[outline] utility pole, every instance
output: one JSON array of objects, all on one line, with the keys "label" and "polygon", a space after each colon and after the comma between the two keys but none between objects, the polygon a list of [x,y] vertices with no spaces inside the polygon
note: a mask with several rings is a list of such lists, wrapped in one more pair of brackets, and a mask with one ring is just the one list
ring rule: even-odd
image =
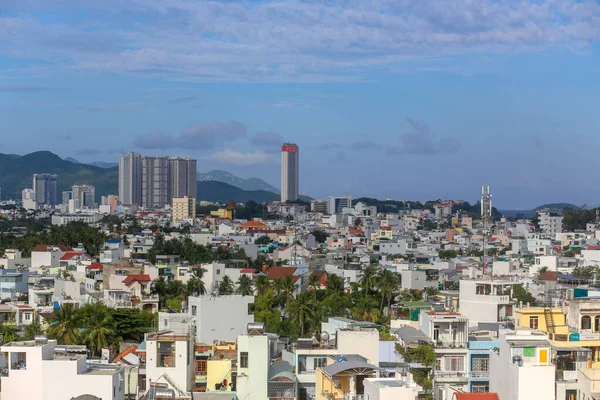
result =
[{"label": "utility pole", "polygon": [[483,261],[482,265],[484,274],[487,267],[490,278],[493,278],[493,272],[492,265],[488,267],[487,252],[487,243],[490,232],[489,231],[490,227],[489,227],[492,217],[492,205],[491,196],[488,185],[484,184],[482,187],[481,208],[481,216],[483,223]]}]

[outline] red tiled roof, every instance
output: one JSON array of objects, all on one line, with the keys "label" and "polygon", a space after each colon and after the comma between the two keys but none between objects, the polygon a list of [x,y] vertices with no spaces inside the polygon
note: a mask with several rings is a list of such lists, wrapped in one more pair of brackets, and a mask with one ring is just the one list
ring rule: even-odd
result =
[{"label": "red tiled roof", "polygon": [[90,259],[92,258],[88,255],[82,252],[67,251],[60,259],[62,261],[66,261],[70,260],[75,257],[81,257],[85,259]]},{"label": "red tiled roof", "polygon": [[282,278],[287,275],[293,276],[291,278],[295,278],[294,281],[298,279],[300,277],[293,275],[297,271],[297,267],[292,267],[274,266],[269,269],[266,273],[267,276],[272,280],[276,281]]},{"label": "red tiled roof", "polygon": [[256,270],[251,268],[247,268],[245,269],[241,269],[240,272],[243,273],[250,273],[252,274],[256,272]]},{"label": "red tiled roof", "polygon": [[544,281],[557,281],[557,275],[561,273],[557,271],[546,271],[540,275],[538,279]]},{"label": "red tiled roof", "polygon": [[453,397],[451,398],[454,400],[499,400],[499,398],[498,394],[494,393],[454,393]]},{"label": "red tiled roof", "polygon": [[269,227],[265,224],[259,221],[249,221],[241,225],[241,228],[246,229],[250,228],[257,229],[264,229]]},{"label": "red tiled roof", "polygon": [[44,318],[50,318],[54,317],[54,313],[39,313],[38,315]]},{"label": "red tiled roof", "polygon": [[141,283],[144,282],[151,282],[151,277],[150,279],[149,275],[143,274],[134,274],[126,277],[123,281],[124,284],[128,286],[133,282],[136,281]]},{"label": "red tiled roof", "polygon": [[99,263],[94,263],[89,266],[85,267],[88,269],[96,270],[103,269],[103,265]]},{"label": "red tiled roof", "polygon": [[22,310],[33,310],[33,307],[32,307],[28,305],[16,305],[17,307],[18,308]]},{"label": "red tiled roof", "polygon": [[38,245],[32,250],[35,252],[45,252],[50,250],[54,247],[59,249],[59,250],[64,252],[69,251],[73,251],[72,247],[68,246],[59,245],[55,246],[51,245]]}]

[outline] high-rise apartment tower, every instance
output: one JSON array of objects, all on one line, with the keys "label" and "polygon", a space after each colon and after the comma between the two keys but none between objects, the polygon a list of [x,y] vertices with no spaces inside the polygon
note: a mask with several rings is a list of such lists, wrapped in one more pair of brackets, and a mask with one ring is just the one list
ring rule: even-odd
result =
[{"label": "high-rise apartment tower", "polygon": [[283,143],[281,150],[281,201],[284,202],[297,200],[299,195],[299,147],[293,143]]},{"label": "high-rise apartment tower", "polygon": [[131,205],[142,205],[142,155],[137,153],[131,153],[121,154],[119,161],[119,199],[122,204]]},{"label": "high-rise apartment tower", "polygon": [[33,190],[35,194],[35,200],[38,205],[54,205],[58,204],[58,193],[57,182],[58,176],[54,174],[49,174],[46,173],[42,174],[33,174]]}]

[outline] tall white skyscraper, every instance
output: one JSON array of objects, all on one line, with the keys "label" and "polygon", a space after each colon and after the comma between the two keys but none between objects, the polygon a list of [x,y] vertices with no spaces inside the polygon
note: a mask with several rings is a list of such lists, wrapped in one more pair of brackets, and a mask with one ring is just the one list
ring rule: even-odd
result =
[{"label": "tall white skyscraper", "polygon": [[131,152],[126,154],[121,154],[119,161],[119,199],[122,204],[131,205],[142,205],[142,158],[141,154]]},{"label": "tall white skyscraper", "polygon": [[284,202],[297,200],[299,195],[299,147],[293,143],[283,143],[281,150],[281,201]]},{"label": "tall white skyscraper", "polygon": [[33,174],[33,190],[35,194],[35,200],[38,205],[54,205],[58,204],[58,193],[57,182],[58,176],[54,174],[49,174],[46,173],[42,174]]}]

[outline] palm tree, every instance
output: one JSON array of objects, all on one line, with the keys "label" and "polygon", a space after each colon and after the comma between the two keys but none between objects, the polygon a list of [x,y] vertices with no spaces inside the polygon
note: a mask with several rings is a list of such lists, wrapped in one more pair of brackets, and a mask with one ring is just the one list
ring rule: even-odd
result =
[{"label": "palm tree", "polygon": [[309,278],[308,283],[308,285],[309,289],[313,291],[314,296],[313,296],[316,301],[317,295],[317,291],[321,286],[320,280],[318,276],[313,273]]},{"label": "palm tree", "polygon": [[272,283],[269,277],[263,274],[260,274],[256,280],[254,285],[256,290],[256,294],[261,296],[271,287]]},{"label": "palm tree", "polygon": [[160,276],[151,283],[151,289],[150,287],[151,294],[159,296],[159,308],[163,309],[166,303],[167,286],[167,282],[164,276]]},{"label": "palm tree", "polygon": [[196,296],[206,295],[206,288],[205,284],[203,280],[204,278],[204,274],[208,271],[202,267],[198,267],[193,269],[192,274],[187,284],[189,293]]},{"label": "palm tree", "polygon": [[372,297],[366,295],[362,295],[358,300],[352,310],[352,314],[354,318],[359,319],[363,321],[373,321],[379,316],[379,311],[377,307],[376,300]]},{"label": "palm tree", "polygon": [[112,317],[105,307],[104,307],[98,302],[99,306],[94,305],[92,311],[84,325],[85,327],[85,341],[89,346],[92,355],[100,355],[102,348],[107,347],[109,342],[108,338],[114,334],[114,326]]},{"label": "palm tree", "polygon": [[344,279],[340,276],[336,274],[331,274],[328,278],[326,284],[326,291],[328,295],[330,295],[334,293],[343,293],[345,288],[344,281]]},{"label": "palm tree", "polygon": [[307,292],[301,292],[292,303],[290,307],[294,315],[298,320],[301,330],[301,337],[303,337],[306,323],[310,322],[314,316],[315,304],[311,295]]},{"label": "palm tree", "polygon": [[253,294],[253,283],[251,279],[245,274],[241,274],[237,282],[237,289],[236,293],[241,295],[244,296],[249,296]]},{"label": "palm tree", "polygon": [[284,302],[284,309],[287,310],[294,291],[294,283],[293,279],[291,275],[285,275],[276,281],[276,287],[279,296],[281,296]]},{"label": "palm tree", "polygon": [[228,295],[232,294],[234,290],[234,286],[232,281],[230,277],[227,275],[225,275],[219,285],[219,295]]},{"label": "palm tree", "polygon": [[62,308],[58,310],[55,310],[53,316],[49,318],[49,325],[48,332],[50,336],[56,338],[60,344],[70,345],[77,344],[78,340],[78,332],[76,326],[79,319],[75,309],[72,304],[64,304]]},{"label": "palm tree", "polygon": [[383,303],[384,299],[387,299],[388,305],[388,310],[391,305],[391,300],[395,291],[396,291],[399,285],[399,280],[397,275],[391,271],[386,269],[382,269],[378,276],[378,280],[377,285],[381,298],[380,310],[383,310]]},{"label": "palm tree", "polygon": [[363,269],[363,276],[359,282],[361,286],[365,293],[371,292],[376,286],[377,282],[378,268],[373,265],[369,265]]}]

